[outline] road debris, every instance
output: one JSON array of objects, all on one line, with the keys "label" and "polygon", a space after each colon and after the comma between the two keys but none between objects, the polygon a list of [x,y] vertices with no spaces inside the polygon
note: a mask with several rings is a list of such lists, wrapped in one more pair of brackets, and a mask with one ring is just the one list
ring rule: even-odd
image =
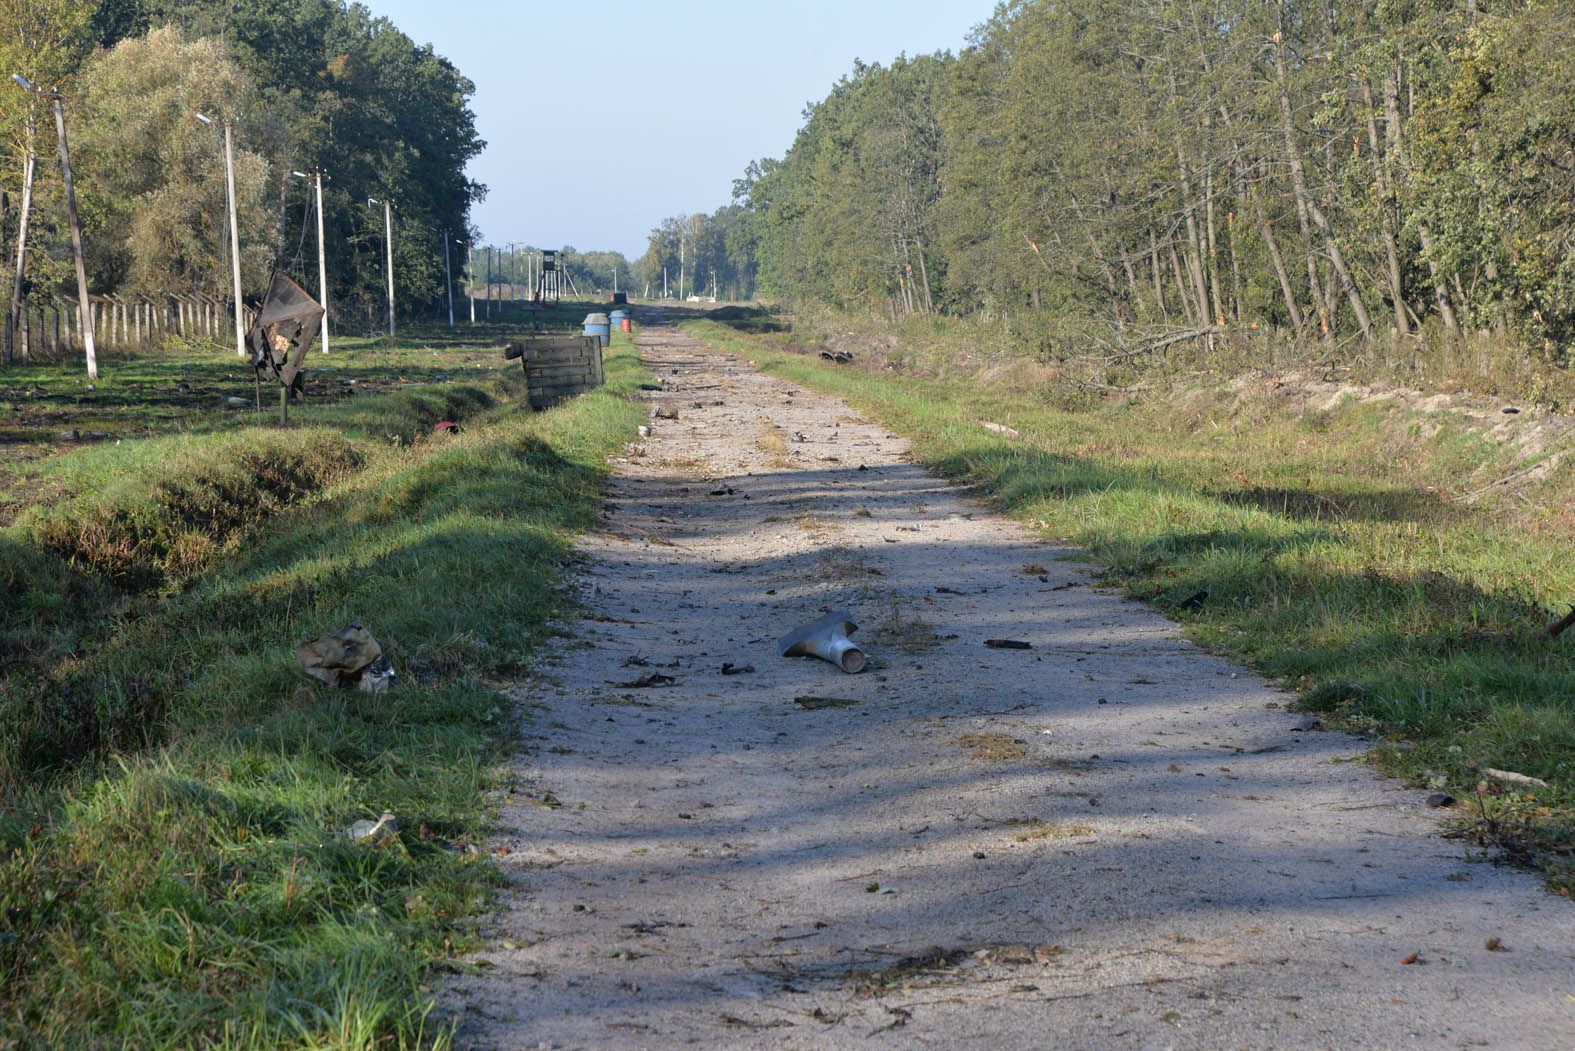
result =
[{"label": "road debris", "polygon": [[721,674],[725,676],[730,676],[755,673],[755,669],[753,665],[736,665],[731,662],[724,662],[721,668]]},{"label": "road debris", "polygon": [[1001,424],[988,421],[980,421],[980,426],[989,431],[996,433],[1013,440],[1020,439],[1022,434],[1014,429]]},{"label": "road debris", "polygon": [[986,639],[984,645],[988,648],[1014,650],[1028,650],[1033,648],[1031,643],[1022,640],[1002,639]]},{"label": "road debris", "polygon": [[858,630],[849,611],[839,610],[797,628],[779,641],[779,651],[782,657],[810,656],[819,658],[837,666],[845,673],[854,674],[864,671],[868,664],[868,658],[849,637]]},{"label": "road debris", "polygon": [[1508,783],[1531,787],[1548,787],[1548,782],[1542,779],[1511,771],[1483,767],[1482,772],[1490,777]]},{"label": "road debris", "polygon": [[627,682],[612,683],[615,687],[628,689],[664,688],[675,685],[677,681],[675,677],[658,672],[655,672]]},{"label": "road debris", "polygon": [[370,842],[374,844],[393,838],[397,835],[398,826],[396,818],[392,812],[384,811],[376,821],[363,819],[355,822],[344,830],[345,837],[355,842]]},{"label": "road debris", "polygon": [[861,702],[859,700],[847,698],[807,696],[798,696],[794,698],[794,703],[807,710],[818,710],[853,707]]},{"label": "road debris", "polygon": [[330,686],[359,689],[363,692],[381,694],[398,682],[398,675],[377,641],[359,621],[353,621],[340,631],[300,644],[295,651],[302,670],[309,676]]}]

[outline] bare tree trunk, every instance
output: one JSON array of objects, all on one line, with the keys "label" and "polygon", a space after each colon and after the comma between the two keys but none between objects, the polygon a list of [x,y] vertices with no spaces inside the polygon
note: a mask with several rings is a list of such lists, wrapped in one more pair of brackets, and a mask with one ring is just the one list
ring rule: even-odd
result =
[{"label": "bare tree trunk", "polygon": [[[1371,321],[1327,218],[1308,190],[1300,152],[1296,142],[1285,55],[1284,30],[1284,8],[1282,3],[1280,23],[1281,34],[1275,48],[1275,60],[1282,122],[1287,157],[1299,211],[1305,211],[1322,234],[1329,257],[1366,340],[1371,341]],[[1309,272],[1316,284],[1316,265],[1309,252]]]},{"label": "bare tree trunk", "polygon": [[1217,221],[1214,190],[1214,178],[1212,168],[1205,160],[1204,179],[1206,244],[1207,248],[1206,267],[1212,306],[1212,322],[1217,325],[1223,325],[1225,321],[1224,305],[1219,283],[1218,242],[1216,233]]},{"label": "bare tree trunk", "polygon": [[935,314],[935,309],[930,280],[927,269],[925,245],[921,238],[915,238],[914,243],[917,253],[923,298],[927,314]]},{"label": "bare tree trunk", "polygon": [[1261,232],[1272,261],[1292,325],[1299,333],[1304,327],[1304,319],[1300,309],[1279,247],[1270,223],[1263,211],[1260,203],[1257,207]]},{"label": "bare tree trunk", "polygon": [[1404,297],[1403,277],[1400,263],[1396,231],[1399,205],[1388,171],[1388,159],[1380,142],[1371,85],[1364,74],[1360,79],[1363,100],[1366,111],[1366,125],[1376,183],[1381,199],[1381,233],[1385,248],[1387,269],[1394,312],[1396,329],[1402,336],[1408,334],[1409,328]]},{"label": "bare tree trunk", "polygon": [[1150,266],[1157,311],[1168,321],[1169,315],[1168,306],[1165,300],[1156,231],[1151,225],[1149,229],[1150,251]]}]

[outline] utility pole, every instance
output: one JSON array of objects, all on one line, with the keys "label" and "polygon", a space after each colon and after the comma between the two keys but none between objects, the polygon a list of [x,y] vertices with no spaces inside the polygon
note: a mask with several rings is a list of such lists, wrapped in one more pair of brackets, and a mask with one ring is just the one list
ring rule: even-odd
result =
[{"label": "utility pole", "polygon": [[678,297],[680,301],[684,301],[686,259],[685,254],[686,245],[683,236],[680,239],[680,277],[678,293]]},{"label": "utility pole", "polygon": [[[246,354],[242,314],[243,310],[239,245],[238,240],[238,222],[231,121],[223,121],[222,125],[225,143],[226,179],[232,261],[235,337],[238,357],[245,358]],[[208,125],[215,123],[199,111],[196,119]]]},{"label": "utility pole", "polygon": [[476,322],[474,278],[474,246],[467,243],[466,248],[467,252],[466,269],[467,288],[469,301],[469,318],[471,325]]},{"label": "utility pole", "polygon": [[26,265],[26,251],[36,159],[34,152],[34,134],[36,123],[36,106],[30,111],[26,131],[22,192],[15,271],[9,321],[6,332],[5,356],[8,363],[14,360],[14,339],[22,311]]},{"label": "utility pole", "polygon": [[449,327],[453,328],[455,324],[453,307],[451,266],[450,259],[450,232],[444,229],[444,238],[445,280],[445,287],[447,302]]},{"label": "utility pole", "polygon": [[394,278],[394,265],[391,214],[391,202],[386,199],[380,202],[375,198],[368,198],[368,202],[373,205],[382,204],[385,214],[385,237],[387,284],[387,301],[389,337],[392,342],[396,336],[395,291]]},{"label": "utility pole", "polygon": [[494,248],[490,243],[487,248],[486,280],[487,288],[485,310],[486,319],[490,320],[492,313],[493,289],[493,271]]},{"label": "utility pole", "polygon": [[326,253],[325,249],[322,181],[324,176],[322,170],[315,170],[311,175],[298,171],[291,172],[294,176],[312,182],[315,188],[317,230],[318,238],[319,286],[320,304],[324,310],[320,333],[322,345],[322,353],[329,354],[329,294],[326,273]]},{"label": "utility pole", "polygon": [[70,158],[62,95],[58,89],[46,92],[36,86],[24,76],[17,74],[12,77],[22,88],[51,99],[56,120],[67,209],[78,287],[79,315],[85,351],[87,373],[90,379],[98,379],[93,320],[84,263],[81,233]]},{"label": "utility pole", "polygon": [[615,261],[612,266],[612,290],[615,295],[618,291],[618,269]]}]

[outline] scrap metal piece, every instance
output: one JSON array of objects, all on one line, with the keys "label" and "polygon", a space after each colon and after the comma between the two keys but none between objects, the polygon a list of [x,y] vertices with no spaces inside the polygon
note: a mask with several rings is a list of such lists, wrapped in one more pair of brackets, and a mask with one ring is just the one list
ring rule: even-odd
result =
[{"label": "scrap metal piece", "polygon": [[780,656],[813,656],[834,664],[846,673],[856,674],[866,669],[869,659],[849,638],[857,629],[850,612],[843,610],[831,613],[796,629],[779,641]]},{"label": "scrap metal piece", "polygon": [[315,299],[286,275],[276,270],[272,276],[269,288],[246,337],[252,352],[251,364],[260,379],[265,371],[274,376],[288,395],[299,395],[305,390],[303,369],[307,353],[320,332],[325,310]]},{"label": "scrap metal piece", "polygon": [[305,674],[330,686],[356,688],[368,693],[381,693],[397,682],[398,676],[378,642],[360,622],[353,621],[341,630],[300,644],[296,651],[298,660]]}]

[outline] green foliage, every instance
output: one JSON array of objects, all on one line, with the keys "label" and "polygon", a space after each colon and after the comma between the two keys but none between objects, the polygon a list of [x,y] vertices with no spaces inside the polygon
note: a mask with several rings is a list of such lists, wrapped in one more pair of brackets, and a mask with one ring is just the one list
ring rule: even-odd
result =
[{"label": "green foliage", "polygon": [[737,203],[722,207],[710,215],[692,215],[669,218],[649,234],[647,251],[637,265],[637,271],[652,296],[661,294],[665,279],[668,295],[675,297],[688,294],[710,295],[714,288],[721,298],[737,301],[752,298],[757,284],[756,245],[749,214]]},{"label": "green foliage", "polygon": [[[0,9],[0,53],[19,56],[7,69],[37,70],[45,85],[79,78],[83,91],[70,102],[92,284],[96,291],[229,292],[223,153],[213,131],[195,123],[194,111],[234,121],[245,292],[257,296],[275,263],[316,287],[315,220],[309,187],[290,171],[324,169],[327,241],[330,285],[340,318],[374,317],[383,304],[385,234],[382,213],[365,205],[369,196],[393,201],[396,281],[405,313],[424,313],[444,297],[443,230],[464,234],[471,204],[485,190],[464,175],[465,166],[482,148],[468,104],[475,88],[451,63],[359,5],[336,0],[240,0],[122,0],[106,4],[14,2]],[[57,228],[60,205],[52,170],[42,165],[32,272],[41,290],[65,291],[71,280]],[[26,108],[7,104],[0,111],[12,141],[22,142]],[[53,128],[43,127],[34,140],[41,154],[53,145]]]},{"label": "green foliage", "polygon": [[[999,6],[958,55],[900,59],[888,67],[858,65],[815,106],[785,157],[752,164],[737,188],[741,250],[753,252],[764,293],[895,318],[938,311],[987,317],[1066,314],[1108,322],[1126,352],[1189,330],[1204,338],[1267,327],[1303,340],[1380,342],[1433,330],[1432,342],[1457,343],[1472,330],[1494,328],[1545,360],[1563,362],[1575,333],[1568,156],[1575,133],[1569,93],[1575,21],[1567,2],[1512,0],[1491,7],[1440,0],[1312,5],[1170,0],[1133,6],[1105,0],[1017,0]],[[657,238],[649,258],[664,254],[669,238]]]},{"label": "green foliage", "polygon": [[[223,296],[232,289],[229,253],[219,251],[214,232],[228,231],[222,131],[195,120],[198,111],[222,122],[254,109],[251,87],[221,41],[215,38],[189,39],[173,26],[122,42],[91,61],[82,79],[76,134],[79,183],[89,235],[85,240],[96,281],[104,288],[148,295],[200,292]],[[235,151],[238,215],[243,246],[278,243],[277,215],[266,200],[269,166],[266,156],[242,146]],[[267,281],[267,261],[259,252],[243,251],[245,287],[258,288]]]}]

